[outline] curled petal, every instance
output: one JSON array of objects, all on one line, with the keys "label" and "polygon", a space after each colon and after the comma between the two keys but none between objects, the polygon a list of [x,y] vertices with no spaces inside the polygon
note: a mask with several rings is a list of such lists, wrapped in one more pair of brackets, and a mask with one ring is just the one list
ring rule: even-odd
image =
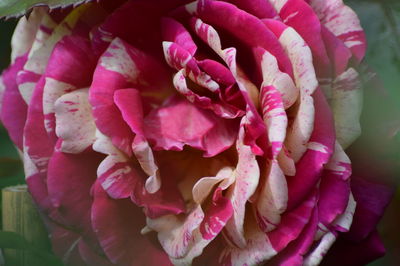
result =
[{"label": "curled petal", "polygon": [[176,89],[182,94],[191,102],[199,107],[213,111],[215,114],[223,118],[232,119],[243,115],[243,111],[229,104],[221,102],[222,103],[212,101],[209,97],[203,96],[198,95],[188,88],[184,74],[183,75],[184,70],[179,70],[175,75],[173,80]]},{"label": "curled petal", "polygon": [[97,131],[97,139],[93,146],[94,150],[109,155],[99,164],[98,173],[99,183],[109,196],[115,199],[122,199],[130,197],[134,203],[145,208],[146,215],[153,218],[173,213],[178,214],[185,211],[184,203],[181,195],[177,189],[175,180],[171,180],[172,182],[165,181],[159,190],[154,193],[149,193],[145,188],[145,181],[146,177],[139,166],[120,151],[114,147],[108,138]]},{"label": "curled petal", "polygon": [[[120,39],[116,38],[109,44],[108,48],[102,55],[94,73],[93,82],[89,90],[90,96],[90,102],[93,107],[93,113],[97,128],[104,134],[110,137],[114,145],[129,155],[133,153],[131,147],[133,139],[132,131],[122,118],[121,113],[114,101],[114,94],[116,90],[127,88],[134,87],[145,93],[154,94],[162,98],[168,93],[169,84],[167,83],[166,72],[162,65],[153,58],[144,52],[138,49],[133,47]],[[158,78],[154,79],[154,73],[159,73]]]},{"label": "curled petal", "polygon": [[234,211],[232,219],[230,219],[225,227],[225,233],[232,242],[237,246],[242,248],[246,246],[246,240],[244,234],[244,226],[246,203],[254,193],[259,183],[259,167],[255,156],[249,146],[244,145],[243,140],[244,134],[243,124],[239,132],[239,138],[236,145],[236,149],[238,150],[238,162],[235,173],[235,183],[228,189],[227,196],[231,201]]},{"label": "curled petal", "polygon": [[184,27],[184,26],[175,20],[170,18],[163,18],[161,23],[163,32],[163,36],[166,41],[174,42],[183,48],[187,51],[193,56],[196,53],[197,47],[192,38],[190,34]]},{"label": "curled petal", "polygon": [[299,92],[294,83],[291,77],[287,73],[282,72],[278,69],[277,60],[273,55],[264,50],[259,48],[256,51],[261,58],[259,59],[263,75],[263,82],[262,86],[273,86],[280,92],[285,110],[291,106],[296,102]]}]

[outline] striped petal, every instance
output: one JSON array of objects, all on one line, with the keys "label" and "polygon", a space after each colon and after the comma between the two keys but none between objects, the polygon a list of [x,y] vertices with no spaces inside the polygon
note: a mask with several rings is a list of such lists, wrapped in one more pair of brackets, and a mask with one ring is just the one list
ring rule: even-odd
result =
[{"label": "striped petal", "polygon": [[71,153],[80,153],[93,144],[95,140],[96,127],[91,112],[91,107],[88,98],[88,89],[80,89],[62,96],[55,102],[56,128],[56,133],[59,138],[63,140],[60,148],[62,152]]}]

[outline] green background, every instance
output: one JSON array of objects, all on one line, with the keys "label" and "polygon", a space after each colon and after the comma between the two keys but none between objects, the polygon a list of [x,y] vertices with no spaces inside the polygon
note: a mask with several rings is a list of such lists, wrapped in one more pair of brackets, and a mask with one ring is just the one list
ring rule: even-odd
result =
[{"label": "green background", "polygon": [[[351,0],[345,2],[351,6],[358,14],[367,35],[369,47],[365,61],[378,73],[392,99],[397,100],[400,104],[400,1],[396,0]],[[400,226],[400,194],[399,190],[393,201],[389,207],[379,227],[379,229],[388,251],[387,255],[383,258],[371,264],[372,266],[385,265],[391,266],[400,265],[400,231],[398,227]],[[24,181],[22,166],[19,160],[18,154],[10,141],[4,128],[0,124],[0,188],[23,183]],[[9,44],[12,32],[17,20],[0,21],[0,69],[6,68],[9,62],[10,49]],[[395,159],[400,161],[400,141],[396,148],[397,152],[393,156],[399,157]]]}]

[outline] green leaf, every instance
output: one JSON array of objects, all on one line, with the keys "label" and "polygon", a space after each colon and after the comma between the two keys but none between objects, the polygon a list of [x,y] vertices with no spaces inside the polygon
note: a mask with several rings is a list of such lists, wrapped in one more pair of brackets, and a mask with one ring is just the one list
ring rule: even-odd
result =
[{"label": "green leaf", "polygon": [[72,5],[76,5],[80,4],[84,2],[90,2],[87,0],[0,0],[0,17],[4,17],[8,18],[13,17],[18,17],[23,15],[28,12],[32,7],[39,6],[47,6],[51,9],[60,7],[63,8]]}]

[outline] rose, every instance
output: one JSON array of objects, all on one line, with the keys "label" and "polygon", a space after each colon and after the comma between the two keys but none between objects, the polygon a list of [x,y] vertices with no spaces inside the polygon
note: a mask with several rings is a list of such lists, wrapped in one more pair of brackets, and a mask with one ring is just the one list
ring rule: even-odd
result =
[{"label": "rose", "polygon": [[[137,0],[83,5],[75,9],[47,14],[44,9],[36,8],[28,20],[21,19],[13,37],[13,63],[2,77],[4,87],[1,118],[12,139],[23,153],[28,186],[35,201],[46,216],[55,251],[68,264],[166,265],[170,262],[179,265],[213,263],[243,265],[267,263],[271,265],[319,264],[339,233],[349,231],[356,204],[350,188],[351,163],[344,151],[360,133],[361,91],[356,68],[365,53],[365,39],[356,14],[339,0],[235,1],[151,1]],[[380,255],[381,247],[371,249]]]}]

